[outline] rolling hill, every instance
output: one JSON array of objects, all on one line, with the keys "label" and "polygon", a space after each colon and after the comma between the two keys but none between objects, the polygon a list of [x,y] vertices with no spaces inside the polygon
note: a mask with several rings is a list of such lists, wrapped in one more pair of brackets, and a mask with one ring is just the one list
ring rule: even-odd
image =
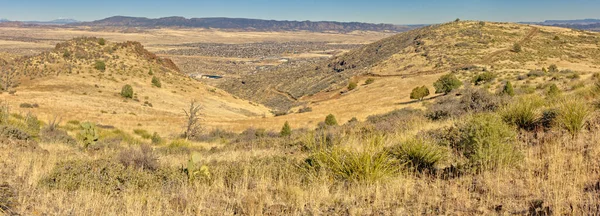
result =
[{"label": "rolling hill", "polygon": [[[464,21],[431,26],[399,34],[318,63],[291,67],[282,67],[229,80],[218,86],[242,98],[258,102],[283,112],[294,111],[303,107],[311,107],[313,114],[297,113],[287,116],[280,116],[278,121],[269,123],[277,125],[287,120],[306,119],[313,115],[321,118],[329,113],[340,115],[346,120],[355,117],[365,118],[369,115],[404,107],[410,102],[409,95],[411,89],[418,86],[425,85],[432,87],[432,83],[441,75],[450,72],[458,73],[465,81],[483,71],[490,71],[506,78],[525,76],[532,71],[540,70],[554,64],[567,73],[571,71],[586,73],[598,72],[600,67],[599,34],[562,28],[506,23]],[[355,89],[350,91],[347,87],[351,81],[360,85]],[[375,84],[364,85],[365,80],[370,78],[375,79]],[[520,52],[512,51],[515,45],[522,47]],[[313,125],[319,118],[311,119]],[[494,89],[502,84],[496,83]]]},{"label": "rolling hill", "polygon": [[[168,59],[161,58],[149,52],[138,42],[113,43],[97,38],[77,38],[57,45],[53,50],[33,56],[20,58],[8,63],[10,67],[3,68],[3,72],[11,77],[12,83],[1,82],[11,94],[0,94],[0,98],[22,113],[32,112],[44,119],[58,117],[64,120],[76,120],[91,121],[103,125],[108,125],[120,128],[142,128],[171,135],[175,135],[181,132],[184,125],[184,110],[192,100],[198,100],[203,106],[203,120],[212,123],[203,126],[221,126],[222,122],[262,116],[269,113],[268,109],[257,104],[235,98],[224,92],[200,83],[179,72],[179,68]],[[122,87],[127,84],[131,85],[135,91],[132,99],[123,98],[120,94]],[[156,77],[163,84],[158,88],[150,82]],[[36,104],[40,108],[31,109],[20,104]]]}]

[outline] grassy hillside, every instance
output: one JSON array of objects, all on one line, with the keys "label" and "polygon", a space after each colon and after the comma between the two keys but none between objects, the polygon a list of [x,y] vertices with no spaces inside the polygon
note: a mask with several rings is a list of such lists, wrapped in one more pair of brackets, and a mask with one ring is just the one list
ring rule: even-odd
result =
[{"label": "grassy hillside", "polygon": [[[353,118],[364,119],[369,115],[385,113],[395,109],[407,107],[418,108],[422,106],[410,99],[410,92],[413,88],[424,85],[433,91],[433,82],[443,74],[454,73],[463,81],[471,82],[473,78],[485,72],[491,72],[496,79],[492,82],[482,84],[491,91],[498,91],[506,81],[511,81],[519,91],[543,91],[548,88],[548,81],[553,81],[563,89],[577,88],[581,81],[600,71],[599,34],[595,33],[553,27],[533,26],[519,24],[466,21],[461,21],[432,26],[399,34],[379,41],[314,65],[299,65],[292,67],[281,67],[276,70],[245,76],[238,80],[231,80],[218,87],[246,99],[260,102],[287,115],[260,121],[254,126],[274,129],[287,121],[303,127],[314,127],[320,118],[331,113],[346,121]],[[312,113],[298,113],[299,109],[311,107]],[[349,92],[348,85],[353,82],[359,85]],[[374,79],[374,84],[364,85],[367,79]],[[520,47],[520,52],[512,51],[516,44]],[[551,66],[555,66],[555,71],[548,73]],[[241,120],[245,124],[252,120]]]},{"label": "grassy hillside", "polygon": [[[310,96],[324,92],[340,93],[355,77],[368,75],[376,77],[385,77],[396,76],[405,77],[444,73],[459,70],[467,70],[475,66],[484,67],[494,72],[502,73],[507,71],[540,69],[554,64],[574,70],[589,71],[597,71],[600,58],[598,51],[599,34],[567,29],[516,24],[466,21],[431,26],[399,34],[314,65],[304,65],[291,68],[285,67],[271,71],[245,76],[238,80],[233,80],[219,86],[228,91],[247,99],[251,99],[282,110],[310,101]],[[521,52],[511,52],[515,43],[522,47]]]},{"label": "grassy hillside", "polygon": [[[158,132],[165,135],[175,135],[182,132],[184,125],[184,110],[192,100],[198,100],[203,106],[204,119],[208,127],[221,126],[221,122],[262,116],[269,113],[268,109],[260,105],[237,99],[224,92],[202,84],[178,72],[178,68],[168,59],[160,58],[144,49],[141,44],[134,42],[114,43],[105,41],[103,46],[98,38],[81,38],[58,44],[54,50],[34,56],[18,59],[11,63],[12,67],[5,70],[14,76],[12,86],[4,89],[10,93],[0,94],[1,99],[9,103],[12,108],[22,113],[32,112],[38,114],[43,119],[49,119],[55,116],[60,117],[64,120],[84,120],[124,128],[141,128]],[[133,86],[134,94],[132,98],[125,98],[120,95],[123,86],[127,84]],[[36,104],[40,106],[34,109],[20,108],[21,104]],[[160,88],[152,84],[153,77],[161,82]]]},{"label": "grassy hillside", "polygon": [[[88,58],[69,59],[62,49],[79,50],[75,45],[61,46],[49,53],[8,62],[19,72],[19,82],[0,95],[4,102],[0,106],[0,214],[107,215],[423,215],[598,215],[600,199],[600,72],[598,68],[598,34],[563,29],[500,23],[454,22],[392,37],[321,63],[319,69],[296,77],[297,83],[276,71],[255,75],[256,81],[243,84],[257,87],[247,90],[262,101],[289,100],[290,113],[274,117],[267,114],[268,109],[181,76],[166,60],[158,60],[133,43],[100,45],[98,39],[83,39]],[[186,120],[183,111],[194,97],[202,103],[201,135],[180,139]],[[413,88],[424,86],[431,92],[429,96],[410,99]],[[120,88],[128,83],[135,91],[131,99],[122,97]],[[454,88],[444,93],[433,93],[441,89],[441,83]],[[96,67],[96,60],[104,60],[106,66],[103,72]],[[302,85],[309,77],[313,76],[315,85]],[[153,76],[161,79],[161,87],[152,84]],[[78,65],[69,74],[66,65]],[[308,86],[315,93],[303,93]],[[111,53],[106,47],[119,47]]]}]

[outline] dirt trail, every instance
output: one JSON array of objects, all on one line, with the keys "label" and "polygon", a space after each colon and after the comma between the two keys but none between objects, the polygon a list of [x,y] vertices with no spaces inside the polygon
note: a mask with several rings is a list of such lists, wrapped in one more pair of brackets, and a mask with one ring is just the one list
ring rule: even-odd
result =
[{"label": "dirt trail", "polygon": [[289,93],[281,91],[273,87],[270,87],[269,90],[270,91],[276,94],[281,95],[287,98],[288,100],[293,101],[298,101],[298,99],[293,96]]},{"label": "dirt trail", "polygon": [[[487,56],[482,59],[481,64],[489,64],[491,63],[493,58],[503,53],[510,51],[513,48],[505,48],[497,51],[493,52]],[[533,29],[529,32],[527,36],[517,43],[518,44],[522,46],[524,44],[532,40],[535,35],[539,32],[539,29],[536,27],[532,27]]]}]

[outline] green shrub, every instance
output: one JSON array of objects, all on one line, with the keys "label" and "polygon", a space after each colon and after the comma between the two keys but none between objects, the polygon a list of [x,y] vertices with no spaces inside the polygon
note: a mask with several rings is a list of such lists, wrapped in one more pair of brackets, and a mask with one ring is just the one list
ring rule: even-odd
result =
[{"label": "green shrub", "polygon": [[417,87],[413,89],[410,95],[410,99],[417,99],[421,101],[430,94],[429,89],[425,86],[420,86],[422,87]]},{"label": "green shrub", "polygon": [[121,92],[121,96],[127,98],[131,98],[129,99],[133,98],[134,93],[133,90],[132,86],[128,84],[127,84],[123,86]]},{"label": "green shrub", "polygon": [[460,133],[460,141],[452,147],[459,152],[469,160],[469,166],[478,171],[493,169],[508,165],[514,165],[521,159],[521,154],[516,145],[516,134],[513,128],[504,122],[499,116],[489,113],[476,115],[458,126]]},{"label": "green shrub", "polygon": [[288,122],[286,121],[280,132],[280,136],[283,137],[287,137],[291,136],[292,132],[291,128]]},{"label": "green shrub", "polygon": [[558,65],[553,64],[551,65],[550,65],[548,69],[549,69],[549,72],[558,72],[559,70],[557,66]]},{"label": "green shrub", "polygon": [[369,85],[375,82],[375,79],[371,78],[369,78],[365,81],[365,85]]},{"label": "green shrub", "polygon": [[448,155],[447,149],[441,146],[431,143],[424,139],[410,139],[400,144],[392,147],[388,151],[390,155],[400,160],[401,162],[406,163],[414,169],[419,172],[424,172],[428,171],[433,172],[437,168],[436,166],[444,162]]},{"label": "green shrub", "polygon": [[501,90],[501,95],[515,96],[514,95],[514,90],[511,82],[509,81],[507,81],[502,91]]},{"label": "green shrub", "polygon": [[162,144],[163,142],[163,140],[157,132],[154,132],[151,138],[152,144]]},{"label": "green shrub", "polygon": [[97,60],[94,65],[94,68],[97,70],[104,72],[106,69],[106,65],[104,61],[98,60]]},{"label": "green shrub", "polygon": [[434,84],[436,91],[435,93],[442,93],[447,94],[451,92],[452,90],[457,89],[461,86],[462,86],[462,83],[455,75],[451,74],[446,74],[439,78]]},{"label": "green shrub", "polygon": [[357,84],[356,82],[350,82],[348,86],[348,90],[351,90],[349,91],[356,89],[358,85]]},{"label": "green shrub", "polygon": [[154,74],[152,68],[150,68],[148,74],[148,75],[153,76]]},{"label": "green shrub", "polygon": [[99,38],[98,40],[98,44],[102,46],[104,46],[106,44],[106,40],[103,38]]},{"label": "green shrub", "polygon": [[590,107],[584,100],[576,98],[572,98],[568,99],[564,99],[558,103],[558,111],[557,122],[573,136],[575,136],[581,131],[582,131],[586,123],[592,112]]},{"label": "green shrub", "polygon": [[541,115],[541,110],[545,102],[540,97],[536,96],[526,96],[520,98],[503,109],[500,113],[505,122],[515,125],[521,129],[530,130],[535,128],[537,122]]},{"label": "green shrub", "polygon": [[519,43],[515,43],[513,46],[512,51],[518,53],[522,51],[522,48],[520,44]]},{"label": "green shrub", "polygon": [[30,113],[28,113],[25,118],[25,122],[27,129],[27,133],[36,137],[38,136],[41,128],[41,123],[36,116]]},{"label": "green shrub", "polygon": [[330,115],[327,115],[324,123],[326,124],[324,125],[330,126],[334,126],[338,125],[338,123],[334,115],[332,114],[328,114]]},{"label": "green shrub", "polygon": [[160,88],[162,87],[161,82],[161,80],[157,77],[155,76],[153,77],[151,82],[153,86]]},{"label": "green shrub", "polygon": [[495,74],[491,72],[486,72],[479,74],[472,79],[474,80],[472,80],[475,85],[479,85],[482,83],[488,83],[492,81],[496,78],[496,74]]},{"label": "green shrub", "polygon": [[553,83],[549,88],[547,92],[547,95],[550,97],[555,97],[559,95],[560,95],[561,92],[557,85]]}]

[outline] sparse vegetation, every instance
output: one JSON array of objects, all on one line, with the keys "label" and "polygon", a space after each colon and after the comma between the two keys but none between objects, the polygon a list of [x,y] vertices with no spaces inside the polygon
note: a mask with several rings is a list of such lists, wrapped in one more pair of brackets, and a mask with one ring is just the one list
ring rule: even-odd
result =
[{"label": "sparse vegetation", "polygon": [[369,85],[375,82],[375,79],[371,78],[369,78],[365,81],[365,85]]},{"label": "sparse vegetation", "polygon": [[[192,57],[176,59],[189,70],[173,71],[139,47],[122,44],[97,45],[99,39],[76,40],[57,45],[56,51],[25,59],[15,71],[29,74],[14,78],[9,88],[18,90],[18,95],[3,94],[0,116],[0,215],[106,215],[131,214],[164,215],[509,215],[596,215],[598,211],[598,175],[600,171],[599,101],[600,84],[593,74],[598,71],[597,34],[507,23],[464,21],[430,26],[323,60],[314,58],[294,59],[286,63],[254,62],[257,55],[276,56],[286,50],[333,50],[323,43],[305,43],[215,44],[189,44],[160,54],[183,52],[187,54],[207,53],[217,64],[191,62]],[[181,75],[199,67],[205,71],[234,72],[236,85],[254,97],[202,84]],[[435,91],[443,94],[421,103],[407,102],[395,97],[408,94],[414,87],[432,84],[443,72],[450,72],[456,86],[439,81]],[[365,77],[377,77],[377,82],[346,95],[347,80],[361,80]],[[118,89],[128,83],[136,87],[129,100],[119,97]],[[60,117],[43,123],[42,118],[70,112],[68,123],[60,125]],[[553,63],[572,68],[553,72],[535,69]],[[153,89],[148,80],[158,76],[169,91]],[[97,58],[106,61],[106,73],[98,73],[92,66]],[[511,54],[509,46],[518,41],[526,48],[521,54]],[[203,107],[180,99],[203,97]],[[84,128],[79,120],[99,122]],[[320,34],[332,41],[335,33]],[[66,49],[72,52],[70,59],[62,56]],[[53,78],[43,80],[40,70]],[[283,114],[274,119],[269,110]],[[144,33],[150,35],[164,30],[157,29]],[[335,112],[319,123],[328,111]],[[35,102],[44,106],[31,110]],[[555,35],[560,35],[561,41],[552,41]],[[355,35],[346,40],[353,41],[361,35]],[[222,87],[233,83],[227,78]],[[246,77],[247,70],[257,71]],[[111,32],[111,39],[120,33]]]}]

